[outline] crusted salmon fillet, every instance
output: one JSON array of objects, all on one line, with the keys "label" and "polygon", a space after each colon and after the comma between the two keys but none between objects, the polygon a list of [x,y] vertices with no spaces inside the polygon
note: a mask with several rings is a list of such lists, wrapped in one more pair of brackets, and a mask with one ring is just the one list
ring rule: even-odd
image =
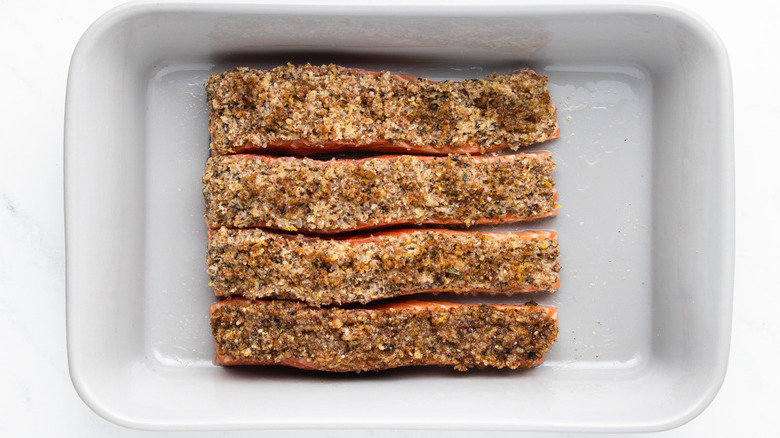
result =
[{"label": "crusted salmon fillet", "polygon": [[443,155],[454,153],[480,154],[508,148],[512,150],[559,137],[559,131],[555,107],[547,88],[547,77],[528,69],[506,74],[491,74],[485,78],[438,82],[385,72],[375,72],[332,65],[314,66],[308,65],[288,65],[266,70],[243,67],[211,76],[206,85],[212,153],[216,155],[236,153],[276,153],[304,155],[350,151],[364,151]]},{"label": "crusted salmon fillet", "polygon": [[210,228],[227,227],[235,228],[260,227],[282,230],[321,233],[334,233],[399,225],[444,225],[467,226],[529,220],[557,214],[557,193],[552,175],[555,166],[549,153],[504,155],[488,157],[461,155],[442,157],[404,155],[322,161],[306,158],[236,155],[210,157],[202,177],[206,222]]},{"label": "crusted salmon fillet", "polygon": [[303,301],[312,305],[329,305],[372,301],[417,293],[434,292],[471,292],[510,293],[546,290],[551,292],[560,285],[557,233],[550,231],[538,231],[514,233],[491,233],[440,229],[394,230],[344,238],[328,238],[281,234],[259,229],[223,229],[209,231],[207,260],[209,276],[218,296],[240,295],[249,298],[273,298]]},{"label": "crusted salmon fillet", "polygon": [[336,372],[357,372],[409,366],[430,365],[451,366],[461,371],[476,367],[515,368],[533,367],[540,364],[549,348],[558,339],[557,311],[554,307],[501,305],[479,305],[436,302],[406,301],[358,309],[312,307],[299,302],[283,301],[249,300],[240,298],[221,301],[210,308],[210,320],[215,342],[217,365],[284,365],[298,368]]}]

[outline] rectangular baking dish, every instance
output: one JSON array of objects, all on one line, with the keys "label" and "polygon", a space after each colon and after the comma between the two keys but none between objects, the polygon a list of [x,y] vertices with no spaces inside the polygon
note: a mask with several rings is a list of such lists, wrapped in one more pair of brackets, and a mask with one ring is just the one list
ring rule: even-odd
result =
[{"label": "rectangular baking dish", "polygon": [[[385,428],[636,432],[671,428],[692,419],[710,403],[721,385],[727,365],[733,288],[734,200],[732,93],[728,58],[716,34],[697,18],[670,6],[574,6],[543,3],[513,7],[293,7],[238,4],[130,4],[108,12],[88,29],[73,54],[68,81],[65,128],[65,189],[67,260],[67,341],[71,378],[82,399],[101,416],[125,426],[153,429],[322,428]],[[403,369],[356,375],[335,375],[274,368],[225,369],[214,365],[207,307],[215,301],[205,273],[205,232],[200,177],[209,150],[204,85],[209,74],[242,65],[265,68],[286,63],[332,63],[441,79],[463,79],[528,67],[548,76],[561,127],[561,138],[530,149],[552,151],[562,208],[558,217],[499,229],[556,229],[561,239],[562,288],[554,294],[532,295],[537,302],[559,307],[560,335],[542,367],[522,371],[475,370],[464,374],[443,368]],[[495,302],[524,302],[529,296],[484,298]]]}]

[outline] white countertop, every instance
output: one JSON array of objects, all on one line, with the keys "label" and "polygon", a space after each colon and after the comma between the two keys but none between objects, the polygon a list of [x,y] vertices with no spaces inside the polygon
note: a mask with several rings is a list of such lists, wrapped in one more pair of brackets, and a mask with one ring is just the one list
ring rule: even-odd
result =
[{"label": "white countertop", "polygon": [[[96,18],[122,1],[25,2],[14,0],[0,2],[0,36],[3,65],[0,69],[3,101],[0,120],[0,230],[0,307],[4,316],[0,321],[0,341],[4,354],[0,355],[0,436],[226,436],[233,437],[256,436],[258,432],[147,432],[127,429],[108,422],[91,411],[76,394],[68,374],[65,335],[65,249],[63,219],[63,125],[65,89],[70,57],[79,37]],[[780,374],[773,369],[780,360],[780,321],[773,312],[780,303],[777,287],[768,274],[780,261],[773,249],[780,244],[780,228],[772,223],[780,214],[780,189],[774,164],[780,161],[780,148],[764,135],[780,116],[776,100],[780,94],[780,62],[774,54],[780,47],[780,27],[774,22],[780,7],[771,2],[750,1],[740,4],[687,0],[678,2],[704,19],[719,33],[730,55],[734,83],[737,202],[736,272],[731,353],[728,372],[720,392],[707,410],[689,423],[669,431],[641,436],[780,436],[780,422],[775,415],[780,403]],[[385,431],[274,431],[273,436],[517,436],[510,433]]]}]

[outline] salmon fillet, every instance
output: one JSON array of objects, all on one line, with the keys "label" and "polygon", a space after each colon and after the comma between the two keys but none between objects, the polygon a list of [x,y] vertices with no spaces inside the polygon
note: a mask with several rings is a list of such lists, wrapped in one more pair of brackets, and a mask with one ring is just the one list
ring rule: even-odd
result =
[{"label": "salmon fillet", "polygon": [[312,305],[329,305],[371,301],[424,292],[476,292],[507,293],[545,290],[552,292],[560,284],[557,233],[548,231],[513,233],[490,233],[448,230],[444,229],[396,230],[338,239],[282,234],[256,229],[223,229],[210,231],[207,255],[208,273],[217,296],[241,295],[247,298],[273,298],[303,301]]},{"label": "salmon fillet", "polygon": [[212,153],[216,155],[236,153],[278,153],[304,155],[350,151],[361,151],[445,155],[452,153],[479,154],[508,148],[515,149],[559,137],[555,106],[549,96],[546,77],[529,70],[506,74],[492,74],[483,79],[437,82],[384,72],[375,72],[332,65],[314,66],[308,64],[299,66],[285,65],[267,71],[243,67],[211,76],[206,85]]},{"label": "salmon fillet", "polygon": [[312,307],[299,302],[283,301],[249,300],[239,298],[222,301],[212,306],[210,320],[215,342],[217,365],[283,365],[306,369],[336,372],[357,372],[420,365],[434,365],[451,366],[460,371],[475,367],[518,368],[540,365],[549,347],[558,338],[557,312],[555,308],[532,305],[520,306],[475,305],[433,302],[408,301],[358,309]]},{"label": "salmon fillet", "polygon": [[210,228],[227,227],[236,228],[261,227],[291,231],[333,233],[398,225],[422,224],[466,226],[528,220],[557,214],[557,193],[552,175],[555,165],[548,153],[479,157],[452,155],[445,157],[413,156],[382,156],[370,158],[322,161],[305,158],[236,155],[212,157],[208,161],[202,178],[206,221]]}]

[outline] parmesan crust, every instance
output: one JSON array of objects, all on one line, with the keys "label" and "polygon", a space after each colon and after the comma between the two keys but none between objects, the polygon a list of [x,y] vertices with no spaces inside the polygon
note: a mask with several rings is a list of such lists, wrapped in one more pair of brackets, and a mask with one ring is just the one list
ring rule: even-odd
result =
[{"label": "parmesan crust", "polygon": [[207,260],[209,276],[219,296],[241,295],[247,298],[275,298],[304,301],[312,305],[328,305],[358,302],[362,303],[414,293],[437,291],[460,292],[495,292],[504,293],[546,290],[552,292],[559,282],[558,242],[553,232],[505,233],[454,232],[443,230],[400,231],[359,238],[333,239],[284,235],[256,229],[232,229],[222,228],[209,239]]},{"label": "parmesan crust", "polygon": [[279,364],[326,371],[356,372],[416,365],[446,365],[462,371],[475,367],[518,368],[539,365],[552,342],[556,341],[558,329],[555,309],[536,306],[453,305],[446,303],[427,303],[423,306],[405,306],[370,309],[321,308],[290,301],[242,300],[223,301],[211,314],[211,323],[219,363],[232,365],[253,364]]},{"label": "parmesan crust", "polygon": [[424,146],[425,153],[458,152],[482,153],[507,147],[513,150],[557,137],[558,129],[555,107],[549,96],[546,77],[529,70],[506,74],[492,74],[483,79],[438,82],[421,79],[414,80],[387,72],[375,73],[333,65],[314,66],[306,64],[301,66],[285,65],[267,71],[243,67],[220,74],[212,75],[206,85],[212,150],[217,154],[227,154],[249,150],[256,152],[267,150],[284,151],[289,142],[306,141],[309,149],[294,149],[296,153],[306,152],[310,154],[340,150],[388,150],[383,144],[406,144],[408,150]]},{"label": "parmesan crust", "polygon": [[554,163],[548,154],[519,154],[493,157],[474,157],[458,155],[439,158],[411,156],[376,157],[371,159],[319,161],[309,159],[279,158],[246,155],[218,156],[209,159],[203,177],[203,191],[206,203],[205,217],[210,227],[263,227],[293,231],[336,232],[401,224],[442,224],[471,226],[475,224],[519,221],[557,214],[556,193],[552,176]]}]

